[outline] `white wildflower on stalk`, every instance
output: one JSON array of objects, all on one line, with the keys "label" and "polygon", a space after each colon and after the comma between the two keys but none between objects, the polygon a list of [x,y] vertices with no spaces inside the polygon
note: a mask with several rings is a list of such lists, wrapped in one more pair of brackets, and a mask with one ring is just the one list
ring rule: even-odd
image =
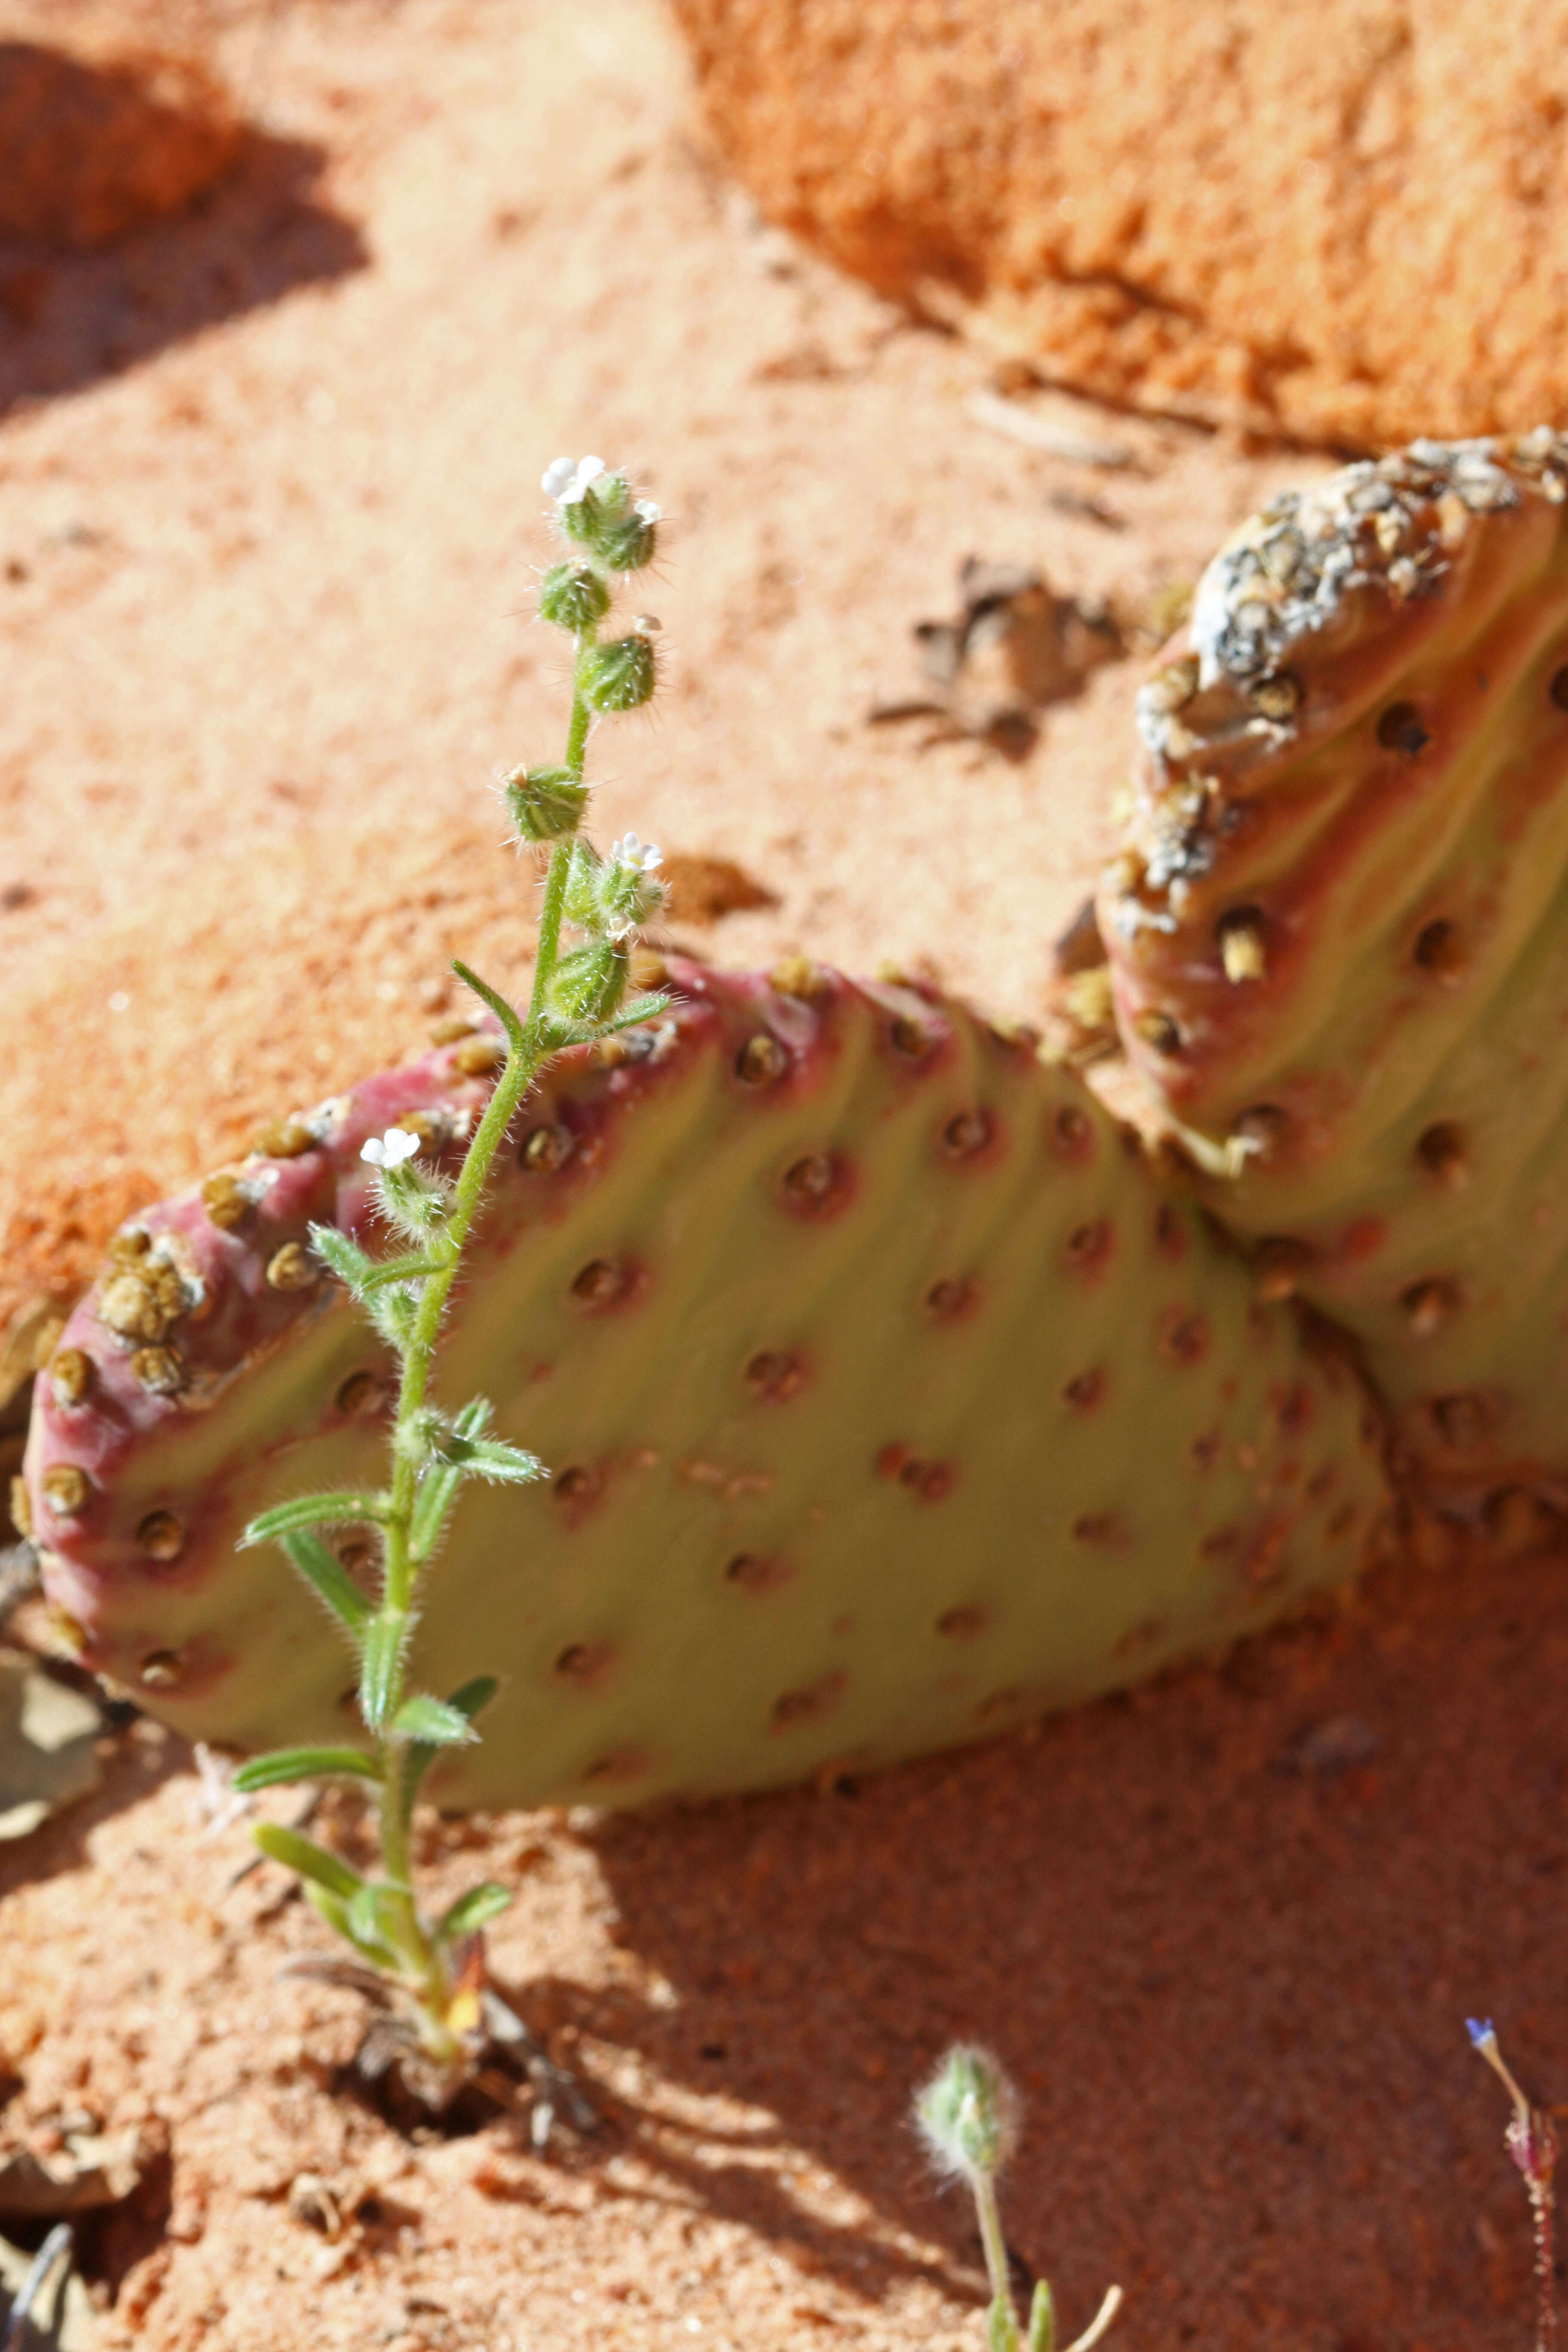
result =
[{"label": "white wildflower on stalk", "polygon": [[[658,684],[651,645],[644,634],[599,642],[615,593],[609,583],[647,567],[657,548],[657,509],[631,510],[628,479],[595,456],[556,460],[542,476],[567,554],[542,577],[539,614],[574,640],[573,698],[562,761],[511,769],[501,781],[520,840],[550,845],[533,982],[526,1007],[515,1005],[459,961],[454,972],[495,1018],[508,1048],[488,1100],[449,1140],[467,1145],[460,1174],[442,1173],[431,1129],[424,1129],[431,1165],[417,1165],[422,1135],[399,1123],[361,1143],[360,1159],[377,1172],[371,1195],[391,1237],[391,1254],[374,1255],[334,1223],[311,1225],[310,1244],[399,1363],[386,1479],[375,1487],[293,1496],[248,1522],[245,1545],[278,1544],[358,1657],[357,1706],[363,1737],[348,1744],[281,1749],[247,1759],[231,1776],[237,1801],[267,1789],[337,1779],[376,1784],[377,1871],[369,1878],[285,1822],[260,1821],[253,1832],[261,1852],[298,1874],[326,1922],[353,1948],[359,1979],[369,1969],[405,2046],[438,2069],[440,2104],[482,2066],[509,2011],[484,1975],[482,1929],[510,1903],[510,1889],[487,1881],[433,1915],[423,1909],[413,1885],[412,1822],[426,1770],[444,1754],[476,1741],[475,1721],[499,1693],[496,1677],[479,1674],[447,1696],[416,1687],[408,1641],[422,1586],[467,1480],[526,1486],[545,1474],[535,1455],[494,1433],[491,1402],[478,1395],[454,1413],[442,1409],[431,1386],[445,1316],[492,1167],[521,1103],[562,1045],[605,1040],[668,1012],[668,998],[657,992],[626,1002],[632,933],[659,901],[658,851],[628,834],[607,866],[578,833],[587,798],[584,760],[595,720],[645,705]],[[588,2126],[594,2111],[541,2053],[530,2057],[535,2146],[543,2144],[557,2095]],[[347,1526],[365,1531],[363,1575],[320,1531]],[[509,2050],[532,2051],[527,2028],[513,2016],[505,2034]],[[566,923],[588,934],[583,947],[563,947]]]},{"label": "white wildflower on stalk", "polygon": [[420,1149],[420,1138],[410,1130],[395,1127],[387,1129],[383,1136],[368,1138],[362,1146],[360,1155],[363,1160],[384,1170],[393,1169],[417,1155]]},{"label": "white wildflower on stalk", "polygon": [[546,469],[542,478],[542,487],[547,496],[564,507],[579,503],[587,491],[607,470],[600,457],[591,455],[575,461],[566,457],[558,458]]}]

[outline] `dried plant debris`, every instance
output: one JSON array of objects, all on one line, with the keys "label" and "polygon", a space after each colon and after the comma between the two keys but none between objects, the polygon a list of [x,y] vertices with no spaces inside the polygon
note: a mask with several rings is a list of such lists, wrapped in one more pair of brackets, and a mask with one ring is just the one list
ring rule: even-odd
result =
[{"label": "dried plant debris", "polygon": [[34,2132],[20,2145],[0,2140],[0,2219],[8,2224],[65,2219],[121,2204],[133,2195],[159,2150],[159,2135],[133,2126],[106,2135],[93,2116],[84,2112],[58,2117],[52,2128]]},{"label": "dried plant debris", "polygon": [[1012,760],[1026,758],[1037,738],[1039,711],[1079,694],[1093,669],[1123,656],[1123,630],[1109,608],[1058,594],[1031,568],[968,557],[959,572],[960,611],[954,619],[921,621],[913,628],[928,689],[925,695],[875,706],[868,716],[873,724],[924,716],[942,722],[930,741],[965,737],[985,741]]},{"label": "dried plant debris", "polygon": [[[101,1777],[95,1744],[103,1722],[98,1707],[85,1695],[57,1681],[33,1659],[17,1651],[0,1649],[0,1841],[20,1838],[32,1832],[47,1816],[92,1791]],[[0,2184],[0,2210],[5,2202]]]},{"label": "dried plant debris", "polygon": [[0,2352],[89,2352],[98,2336],[94,2315],[85,2287],[74,2273],[72,2236],[68,2226],[61,2223],[49,2232],[36,2254],[0,2238]]}]

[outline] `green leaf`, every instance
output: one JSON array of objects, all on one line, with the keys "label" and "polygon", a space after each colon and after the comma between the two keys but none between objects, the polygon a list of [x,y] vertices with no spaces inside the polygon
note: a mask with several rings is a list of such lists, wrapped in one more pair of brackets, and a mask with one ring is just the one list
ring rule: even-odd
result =
[{"label": "green leaf", "polygon": [[514,1899],[514,1891],[492,1881],[479,1884],[457,1899],[442,1916],[434,1931],[437,1943],[443,1945],[454,1942],[472,1933],[508,1909]]},{"label": "green leaf", "polygon": [[[415,1566],[425,1564],[439,1540],[459,1489],[464,1472],[461,1467],[448,1463],[425,1473],[420,1481],[410,1522],[408,1554]],[[455,1416],[448,1440],[470,1442],[481,1436],[488,1426],[491,1408],[483,1396],[474,1398]]]},{"label": "green leaf", "polygon": [[506,1033],[513,1053],[521,1056],[528,1050],[523,1022],[514,1007],[461,961],[454,961],[452,968],[463,983],[483,1002],[500,1022]]},{"label": "green leaf", "polygon": [[310,1247],[334,1276],[356,1294],[361,1292],[377,1263],[347,1234],[334,1226],[314,1223],[309,1228]]},{"label": "green leaf", "polygon": [[[420,1741],[411,1745],[405,1759],[402,1790],[404,1820],[411,1816],[424,1776],[441,1750],[436,1743]],[[500,1686],[496,1676],[483,1675],[471,1679],[450,1696],[449,1706],[471,1720],[494,1700]]]},{"label": "green leaf", "polygon": [[240,1539],[241,1549],[278,1540],[288,1534],[322,1525],[356,1524],[379,1524],[385,1518],[386,1506],[384,1496],[361,1493],[340,1492],[301,1496],[261,1514],[250,1522]]},{"label": "green leaf", "polygon": [[412,1631],[412,1620],[405,1611],[384,1610],[369,1621],[364,1633],[360,1690],[360,1709],[368,1728],[374,1733],[382,1732],[395,1706],[401,1677],[403,1654]]},{"label": "green leaf", "polygon": [[1055,2322],[1053,2298],[1047,2283],[1042,2280],[1037,2283],[1031,2305],[1026,2341],[1026,2352],[1055,2352]]},{"label": "green leaf", "polygon": [[502,1440],[490,1438],[468,1439],[453,1433],[439,1448],[446,1465],[466,1475],[475,1475],[492,1483],[531,1483],[544,1475],[542,1465],[536,1456]]},{"label": "green leaf", "polygon": [[364,1627],[374,1613],[371,1604],[359,1591],[342,1564],[321,1539],[308,1529],[283,1536],[280,1545],[295,1568],[333,1614],[357,1651]]},{"label": "green leaf", "polygon": [[346,1905],[337,1896],[320,1885],[307,1881],[304,1889],[306,1898],[323,1919],[341,1937],[353,1945],[355,1941],[349,1922]]},{"label": "green leaf", "polygon": [[445,1465],[426,1472],[419,1483],[410,1525],[408,1548],[410,1559],[416,1567],[425,1565],[439,1540],[460,1488],[463,1474],[460,1468]]},{"label": "green leaf", "polygon": [[398,1970],[397,1954],[377,1936],[357,1933],[349,1905],[319,1885],[307,1883],[304,1890],[306,1898],[332,1930],[362,1958],[380,1974],[395,1975]]},{"label": "green leaf", "polygon": [[445,1270],[443,1264],[425,1255],[416,1254],[379,1262],[373,1266],[358,1286],[362,1296],[368,1296],[390,1284],[413,1281]]},{"label": "green leaf", "polygon": [[278,1822],[262,1822],[253,1828],[254,1841],[265,1854],[346,1902],[363,1883],[359,1874],[341,1859],[300,1832]]},{"label": "green leaf", "polygon": [[433,1746],[448,1746],[473,1743],[479,1738],[466,1714],[450,1705],[427,1695],[415,1695],[403,1703],[390,1727],[394,1737]]},{"label": "green leaf", "polygon": [[987,2334],[988,2352],[1020,2352],[1019,2339],[1016,2315],[1010,2302],[997,2296],[990,2306],[987,2316]]},{"label": "green leaf", "polygon": [[368,1956],[384,1955],[382,1964],[395,1964],[406,1925],[406,1895],[384,1882],[362,1883],[347,1904],[348,1928],[353,1939]]},{"label": "green leaf", "polygon": [[633,999],[607,1025],[605,1034],[614,1034],[658,1017],[669,1009],[672,1000],[668,993],[658,993]]},{"label": "green leaf", "polygon": [[342,1775],[375,1780],[379,1775],[374,1762],[361,1750],[348,1748],[307,1747],[271,1752],[248,1760],[235,1771],[232,1785],[237,1793],[249,1794],[268,1787]]}]

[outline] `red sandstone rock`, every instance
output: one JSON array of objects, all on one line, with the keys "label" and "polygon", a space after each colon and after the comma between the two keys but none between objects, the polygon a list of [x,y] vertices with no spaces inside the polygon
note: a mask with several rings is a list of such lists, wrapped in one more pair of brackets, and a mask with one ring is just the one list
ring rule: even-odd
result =
[{"label": "red sandstone rock", "polygon": [[677,0],[718,145],[768,214],[887,292],[949,317],[962,311],[991,344],[1033,358],[1044,374],[1113,400],[1349,446],[1529,427],[1568,409],[1568,5],[1499,10],[1483,0],[1329,0],[1294,10],[1259,0]]},{"label": "red sandstone rock", "polygon": [[219,178],[235,156],[243,131],[218,81],[197,61],[146,48],[97,61],[30,41],[0,41],[0,236],[70,247],[101,247],[149,220],[180,210]]}]

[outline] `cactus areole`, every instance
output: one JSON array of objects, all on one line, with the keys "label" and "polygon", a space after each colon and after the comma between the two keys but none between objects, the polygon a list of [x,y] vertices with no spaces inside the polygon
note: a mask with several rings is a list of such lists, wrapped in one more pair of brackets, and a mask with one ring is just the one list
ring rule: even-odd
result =
[{"label": "cactus areole", "polygon": [[[862,986],[809,965],[738,977],[672,959],[673,1012],[660,1025],[561,1057],[526,1105],[469,1255],[442,1355],[443,1379],[491,1396],[500,1433],[527,1439],[552,1475],[526,1491],[470,1487],[425,1590],[416,1671],[437,1690],[484,1671],[501,1677],[480,1744],[445,1755],[428,1785],[443,1804],[621,1801],[782,1782],[830,1764],[867,1766],[994,1732],[1256,1627],[1313,1588],[1347,1580],[1381,1503],[1377,1435],[1352,1375],[1306,1344],[1289,1307],[1258,1307],[1250,1276],[1077,1079],[927,989]],[[268,1131],[251,1158],[127,1228],[40,1380],[26,1475],[49,1594],[93,1664],[185,1733],[248,1748],[353,1736],[352,1664],[308,1591],[271,1548],[236,1549],[247,1521],[292,1492],[363,1488],[384,1457],[389,1366],[304,1244],[311,1219],[364,1233],[370,1189],[362,1142],[401,1121],[436,1160],[458,1148],[489,1084],[471,1038]],[[334,1543],[350,1573],[371,1579],[374,1530],[346,1524]]]}]

